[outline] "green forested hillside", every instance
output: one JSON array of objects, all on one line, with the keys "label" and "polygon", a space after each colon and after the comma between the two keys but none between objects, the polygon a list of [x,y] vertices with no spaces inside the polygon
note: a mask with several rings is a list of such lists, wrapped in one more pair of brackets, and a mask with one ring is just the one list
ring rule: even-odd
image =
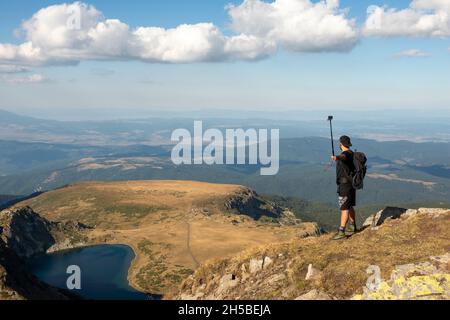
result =
[{"label": "green forested hillside", "polygon": [[[164,179],[191,180],[220,183],[228,183],[244,185],[256,190],[259,194],[265,194],[305,199],[313,203],[321,203],[334,208],[336,204],[335,168],[330,166],[329,156],[330,150],[329,140],[320,138],[281,139],[280,154],[281,160],[279,173],[275,176],[261,176],[258,166],[189,165],[175,166],[168,156],[171,147],[165,146],[156,147],[140,146],[116,147],[77,147],[62,145],[20,144],[15,153],[10,151],[0,156],[1,167],[16,166],[12,174],[0,176],[0,194],[28,194],[38,190],[49,190],[79,181],[102,181]],[[358,202],[359,206],[385,205],[399,205],[407,203],[438,203],[450,200],[450,183],[449,174],[450,144],[440,143],[417,144],[409,142],[381,142],[354,139],[354,147],[365,152],[369,159],[369,171],[364,190],[358,193]],[[60,160],[53,162],[43,161],[54,154],[61,155]],[[27,169],[18,170],[22,162]],[[43,164],[34,166],[30,164],[40,163],[40,159]]]}]

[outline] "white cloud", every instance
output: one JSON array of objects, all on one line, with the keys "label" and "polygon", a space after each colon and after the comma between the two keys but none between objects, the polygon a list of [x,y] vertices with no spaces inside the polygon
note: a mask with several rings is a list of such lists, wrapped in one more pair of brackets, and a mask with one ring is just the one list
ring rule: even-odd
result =
[{"label": "white cloud", "polygon": [[44,76],[43,76],[40,74],[32,74],[32,75],[21,77],[14,77],[8,78],[10,77],[4,77],[3,80],[11,84],[22,84],[37,83],[44,82],[45,80]]},{"label": "white cloud", "polygon": [[386,7],[374,6],[369,7],[366,21],[363,30],[364,36],[377,36],[390,37],[403,36],[426,37],[450,37],[450,0],[412,0],[410,7],[400,10]]},{"label": "white cloud", "polygon": [[[24,64],[40,64],[75,63],[79,61],[92,59],[121,60],[133,59],[151,62],[182,63],[231,60],[238,59],[251,60],[263,58],[275,51],[274,44],[270,41],[246,35],[225,36],[213,23],[185,24],[169,29],[154,27],[139,27],[133,30],[126,24],[116,19],[105,19],[102,14],[92,6],[82,3],[76,2],[72,4],[55,5],[40,10],[22,25],[22,30],[27,41],[20,45],[0,44],[0,62],[20,62]],[[73,12],[79,12],[79,28],[73,28],[72,24],[68,23]]]},{"label": "white cloud", "polygon": [[246,0],[240,5],[227,7],[232,20],[231,27],[236,32],[254,36],[264,39],[269,39],[289,50],[300,52],[335,51],[347,51],[353,48],[359,37],[355,22],[347,18],[345,12],[339,9],[339,0],[322,1],[313,3],[309,0],[277,0],[269,3],[259,0]]},{"label": "white cloud", "polygon": [[347,19],[345,13],[339,10],[339,0],[330,0],[313,3],[309,0],[276,0],[270,4],[257,0],[245,0],[241,5],[228,7],[235,35],[226,35],[212,23],[184,24],[168,29],[156,27],[140,27],[133,29],[123,22],[116,19],[107,19],[93,6],[78,2],[70,4],[53,5],[40,10],[22,24],[20,31],[25,38],[25,42],[18,45],[0,43],[0,63],[31,65],[39,65],[65,63],[76,63],[83,60],[101,59],[110,60],[141,60],[149,62],[178,63],[237,60],[258,60],[274,54],[280,46],[295,51],[341,51],[350,50],[356,43],[358,36],[353,21]]},{"label": "white cloud", "polygon": [[411,50],[406,50],[395,54],[394,56],[400,58],[406,57],[407,58],[419,58],[430,57],[431,55],[430,53],[417,49],[409,49]]}]

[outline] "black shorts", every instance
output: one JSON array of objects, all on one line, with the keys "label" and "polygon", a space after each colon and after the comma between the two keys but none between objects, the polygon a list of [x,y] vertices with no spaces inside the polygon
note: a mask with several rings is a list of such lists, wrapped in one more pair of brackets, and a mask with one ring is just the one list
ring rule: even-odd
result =
[{"label": "black shorts", "polygon": [[340,184],[338,186],[339,204],[340,210],[348,210],[355,206],[356,206],[356,191],[351,184]]}]

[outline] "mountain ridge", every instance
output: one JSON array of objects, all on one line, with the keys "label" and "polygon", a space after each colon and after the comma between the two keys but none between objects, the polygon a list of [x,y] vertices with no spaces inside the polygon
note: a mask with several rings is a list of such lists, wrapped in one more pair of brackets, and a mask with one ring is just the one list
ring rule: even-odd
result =
[{"label": "mountain ridge", "polygon": [[75,223],[53,223],[38,215],[29,207],[0,211],[0,300],[20,300],[24,299],[41,300],[66,300],[81,299],[78,296],[68,291],[53,287],[40,281],[27,270],[26,262],[30,257],[52,251],[72,248],[84,245],[84,240],[80,233],[86,227]]},{"label": "mountain ridge", "polygon": [[[368,220],[369,227],[344,242],[331,242],[328,234],[316,238],[298,239],[281,244],[275,244],[248,250],[234,257],[213,261],[203,265],[191,276],[187,278],[181,287],[179,293],[171,298],[180,299],[228,299],[232,300],[283,299],[315,300],[338,299],[450,299],[450,209],[441,209],[395,210],[391,209],[378,212]],[[369,272],[379,272],[379,280],[374,287],[370,286]]]},{"label": "mountain ridge", "polygon": [[152,294],[165,294],[176,289],[182,279],[193,272],[199,265],[212,258],[232,255],[249,247],[264,243],[277,242],[300,236],[316,235],[322,233],[316,223],[302,223],[288,210],[266,200],[250,189],[237,185],[215,184],[191,181],[154,180],[149,181],[97,182],[84,182],[47,192],[15,205],[15,207],[28,206],[50,221],[63,224],[70,220],[91,227],[83,232],[86,244],[124,244],[130,246],[136,255],[128,275],[129,282],[135,289]]}]

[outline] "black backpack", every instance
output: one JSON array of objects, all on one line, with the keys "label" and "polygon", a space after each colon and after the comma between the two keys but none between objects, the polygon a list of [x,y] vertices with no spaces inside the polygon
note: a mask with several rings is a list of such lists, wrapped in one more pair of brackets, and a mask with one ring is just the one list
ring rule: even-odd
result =
[{"label": "black backpack", "polygon": [[365,154],[364,153],[355,151],[353,155],[353,161],[355,170],[352,175],[353,179],[352,178],[353,182],[352,181],[353,186],[356,190],[360,190],[363,189],[364,185],[364,179],[366,175],[367,171],[367,158]]}]

